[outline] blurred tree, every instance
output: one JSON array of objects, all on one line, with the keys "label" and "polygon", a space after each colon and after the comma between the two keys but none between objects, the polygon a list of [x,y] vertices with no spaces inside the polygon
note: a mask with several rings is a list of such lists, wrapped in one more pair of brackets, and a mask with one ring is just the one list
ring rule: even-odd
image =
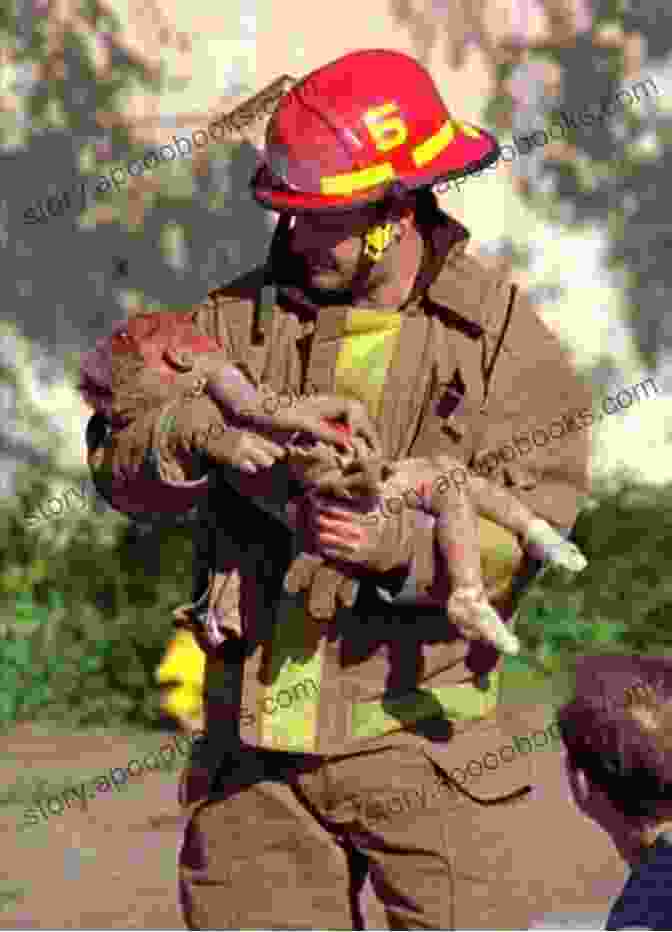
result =
[{"label": "blurred tree", "polygon": [[[73,509],[37,522],[27,520],[55,487],[78,486],[86,471],[81,452],[80,405],[75,392],[80,349],[90,344],[90,331],[106,331],[111,319],[181,301],[187,306],[203,299],[206,289],[234,277],[239,261],[252,264],[272,234],[262,214],[239,194],[256,163],[250,145],[209,142],[206,150],[155,168],[144,177],[127,176],[120,192],[100,182],[147,151],[146,125],[131,118],[133,97],[153,97],[156,111],[162,90],[182,88],[191,80],[168,76],[160,58],[161,47],[173,43],[182,53],[190,50],[188,37],[174,34],[153,2],[140,5],[152,16],[157,35],[133,48],[110,6],[97,0],[17,0],[17,4],[0,4],[0,159],[9,201],[0,203],[0,266],[9,287],[4,306],[16,324],[2,323],[0,335],[0,403],[8,417],[0,418],[0,474],[14,498],[0,502],[0,678],[8,692],[0,720],[47,714],[81,723],[152,722],[159,716],[158,690],[154,674],[172,629],[171,612],[191,586],[191,516],[137,524],[96,502],[91,513]],[[25,226],[26,200],[44,204],[46,194],[50,225]],[[174,132],[195,121],[202,127],[218,114],[205,112],[174,118]],[[89,193],[84,211],[77,195],[66,219],[64,192],[78,192],[81,181]],[[61,594],[65,608],[42,617],[55,592]],[[46,387],[40,376],[43,362],[58,370]],[[228,82],[230,95],[249,90],[244,84]],[[67,181],[56,191],[57,170]],[[38,344],[56,351],[51,356],[38,350]],[[8,481],[17,461],[16,484]],[[66,274],[74,253],[74,275]]]},{"label": "blurred tree", "polygon": [[0,503],[0,537],[8,546],[0,549],[0,687],[0,725],[40,716],[77,725],[154,724],[160,719],[160,697],[154,674],[172,629],[171,610],[184,599],[191,579],[192,535],[191,519],[186,517],[180,522],[132,523],[113,511],[103,516],[79,511],[55,517],[34,529],[27,527],[22,512],[34,494],[35,477],[21,468],[18,499]]},{"label": "blurred tree", "polygon": [[[671,268],[666,254],[672,239],[672,223],[666,213],[667,168],[671,160],[672,124],[669,105],[662,98],[662,90],[671,65],[672,37],[672,8],[655,0],[646,0],[630,5],[628,0],[595,0],[592,28],[571,42],[522,46],[510,60],[496,64],[496,90],[486,110],[487,119],[500,130],[511,130],[522,158],[516,161],[518,193],[547,219],[577,228],[588,223],[606,228],[609,236],[608,267],[616,271],[628,300],[630,325],[643,363],[654,368],[672,353],[672,331],[665,296]],[[536,142],[526,142],[536,130]],[[565,139],[557,134],[565,127]]]},{"label": "blurred tree", "polygon": [[521,656],[521,664],[548,673],[567,667],[576,654],[601,651],[666,655],[672,652],[672,627],[667,620],[672,612],[672,584],[665,568],[672,550],[672,488],[646,487],[623,475],[618,483],[596,483],[587,507],[581,512],[576,527],[576,542],[588,561],[588,567],[577,577],[571,578],[552,568],[522,596],[516,631],[525,646],[526,655]]}]

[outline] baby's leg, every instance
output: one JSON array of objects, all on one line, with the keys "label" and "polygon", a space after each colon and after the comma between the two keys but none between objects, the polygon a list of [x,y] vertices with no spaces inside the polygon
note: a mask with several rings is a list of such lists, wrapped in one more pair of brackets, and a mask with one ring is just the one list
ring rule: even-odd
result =
[{"label": "baby's leg", "polygon": [[487,640],[504,653],[517,655],[520,648],[518,640],[506,627],[496,611],[488,602],[481,570],[480,545],[477,514],[468,496],[462,492],[457,502],[453,501],[442,508],[437,516],[435,532],[438,546],[451,583],[451,594],[446,604],[446,610],[450,619],[467,639],[480,638]]},{"label": "baby's leg", "polygon": [[[538,517],[509,491],[470,471],[452,468],[457,461],[444,457],[436,459],[415,458],[403,461],[389,484],[390,488],[398,486],[407,492],[406,502],[413,507],[413,502],[408,497],[408,490],[415,489],[417,507],[423,507],[436,516],[445,508],[455,508],[460,497],[468,497],[477,515],[488,519],[519,537],[522,546],[531,557],[542,561],[546,559],[573,572],[581,572],[587,565],[586,559],[572,542],[566,540],[544,520]],[[453,477],[456,471],[464,477],[459,484],[455,478],[447,479],[447,468]]]},{"label": "baby's leg", "polygon": [[537,516],[514,496],[506,490],[476,474],[470,474],[467,485],[471,501],[477,513],[515,534],[521,539],[523,547],[533,558],[543,560],[548,558],[552,563],[563,566],[570,571],[581,572],[588,563],[576,546],[571,542],[566,540],[545,521]]},{"label": "baby's leg", "polygon": [[[436,488],[437,472],[436,465],[427,459],[419,458],[398,463],[396,473],[383,484],[381,492],[383,498],[401,497],[408,506],[422,508],[436,517],[435,537],[450,584],[451,592],[445,609],[450,620],[467,639],[485,639],[505,653],[516,654],[519,649],[519,642],[508,630],[488,601],[481,572],[480,543],[477,515],[467,489],[447,485],[440,493]],[[415,499],[409,493],[411,489],[414,493]]]},{"label": "baby's leg", "polygon": [[466,637],[483,637],[506,653],[518,653],[519,642],[508,630],[487,600],[481,571],[478,517],[482,516],[517,535],[531,555],[541,559],[546,557],[576,572],[585,567],[586,561],[575,546],[567,541],[509,492],[471,472],[466,483],[437,482],[437,462],[418,458],[400,463],[395,475],[383,485],[383,495],[406,493],[406,503],[413,505],[408,497],[409,488],[415,490],[417,507],[422,507],[437,517],[436,530],[437,543],[449,577],[452,591],[447,606],[448,615]]}]

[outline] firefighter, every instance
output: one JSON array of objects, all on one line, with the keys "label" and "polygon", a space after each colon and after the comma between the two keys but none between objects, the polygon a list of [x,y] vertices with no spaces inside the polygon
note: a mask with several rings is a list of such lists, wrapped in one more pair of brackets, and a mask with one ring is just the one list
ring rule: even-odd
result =
[{"label": "firefighter", "polygon": [[[116,508],[127,513],[199,509],[193,600],[175,615],[191,621],[207,656],[204,695],[206,733],[181,783],[181,800],[191,811],[180,860],[181,903],[188,928],[362,928],[361,891],[366,882],[390,929],[526,928],[552,860],[533,851],[543,814],[535,800],[530,758],[514,754],[507,767],[488,766],[490,748],[509,747],[512,731],[497,706],[502,660],[494,646],[462,638],[445,620],[446,582],[434,562],[432,518],[406,507],[372,517],[367,502],[297,497],[271,436],[253,436],[245,427],[221,430],[222,412],[198,388],[180,404],[143,410],[133,421],[99,418],[89,431],[89,462],[97,485]],[[470,232],[439,208],[431,187],[491,167],[501,152],[493,135],[451,115],[427,71],[408,55],[385,49],[352,52],[306,76],[282,96],[266,130],[266,157],[250,184],[257,203],[280,215],[266,265],[209,294],[209,301],[190,312],[196,325],[275,393],[346,395],[364,401],[378,430],[384,455],[396,461],[444,453],[505,488],[566,537],[574,528],[581,496],[589,491],[589,434],[565,429],[538,445],[529,440],[536,428],[591,405],[592,393],[574,371],[569,356],[504,272],[488,269],[466,251]],[[482,569],[489,600],[510,624],[521,593],[541,565],[523,553],[516,536],[479,518]],[[282,589],[287,566],[302,549],[323,555],[311,584],[329,594],[336,615],[330,620],[307,618],[304,598]],[[482,761],[481,772],[462,780],[464,762]],[[202,632],[219,626],[216,647]],[[342,593],[355,581],[355,604]]]}]

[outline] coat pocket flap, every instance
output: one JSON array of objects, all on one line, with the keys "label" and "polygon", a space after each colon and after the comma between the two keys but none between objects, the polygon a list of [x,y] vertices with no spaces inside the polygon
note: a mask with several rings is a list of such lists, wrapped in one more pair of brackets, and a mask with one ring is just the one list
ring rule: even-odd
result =
[{"label": "coat pocket flap", "polygon": [[549,732],[550,723],[546,730],[531,730],[529,725],[505,719],[499,713],[495,718],[471,726],[467,731],[456,734],[449,742],[431,742],[426,751],[427,755],[446,777],[460,786],[471,796],[480,801],[488,802],[520,792],[534,784],[534,753],[553,747],[553,736]]}]

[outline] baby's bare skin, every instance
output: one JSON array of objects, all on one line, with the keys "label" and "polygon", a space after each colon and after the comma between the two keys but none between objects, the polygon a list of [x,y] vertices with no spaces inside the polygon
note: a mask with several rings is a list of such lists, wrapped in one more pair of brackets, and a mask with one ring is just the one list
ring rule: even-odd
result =
[{"label": "baby's bare skin", "polygon": [[[523,549],[537,548],[536,556],[544,556],[574,572],[582,570],[587,563],[574,544],[566,541],[552,528],[509,493],[480,476],[468,473],[460,462],[446,455],[436,458],[410,458],[394,464],[370,455],[363,444],[354,437],[354,452],[348,456],[323,448],[321,443],[290,449],[288,460],[295,477],[315,487],[322,493],[348,498],[355,492],[372,496],[376,501],[389,500],[408,501],[408,492],[413,490],[417,504],[412,505],[436,517],[435,535],[451,587],[451,594],[446,604],[447,615],[467,639],[484,638],[506,653],[514,654],[519,652],[519,642],[506,627],[488,601],[482,576],[477,517],[486,517],[517,536]],[[463,475],[466,481],[459,484],[448,476]],[[353,413],[355,424],[359,412],[355,409]]]},{"label": "baby's bare skin", "polygon": [[505,626],[488,601],[481,572],[480,543],[476,518],[483,517],[516,535],[523,550],[530,551],[535,545],[554,561],[575,572],[582,570],[587,563],[575,546],[562,537],[511,494],[480,476],[461,472],[468,477],[463,484],[447,478],[460,473],[460,463],[449,457],[407,459],[397,465],[396,474],[381,485],[381,495],[401,497],[411,489],[417,494],[420,506],[436,518],[435,534],[441,555],[451,583],[451,594],[446,604],[446,610],[450,619],[467,639],[484,637],[505,653],[519,653],[519,642]]},{"label": "baby's bare skin", "polygon": [[231,365],[222,351],[194,353],[187,350],[178,353],[166,352],[166,358],[174,365],[178,362],[189,373],[172,378],[173,392],[187,390],[196,383],[227,413],[242,422],[251,422],[255,428],[272,432],[277,443],[288,443],[297,432],[310,435],[336,451],[335,443],[344,449],[347,445],[346,438],[329,424],[329,418],[340,418],[351,424],[356,417],[358,431],[374,450],[378,450],[374,427],[359,402],[331,395],[314,395],[271,415],[266,412],[263,404],[264,396],[254,383],[251,373],[243,367]]}]

